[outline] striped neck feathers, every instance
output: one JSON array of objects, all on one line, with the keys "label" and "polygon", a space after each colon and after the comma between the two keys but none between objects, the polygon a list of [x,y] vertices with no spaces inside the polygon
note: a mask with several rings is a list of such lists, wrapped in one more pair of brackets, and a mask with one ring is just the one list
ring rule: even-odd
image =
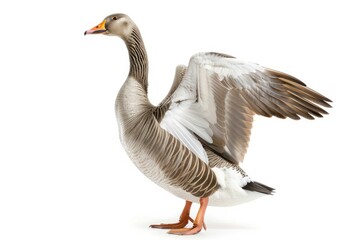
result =
[{"label": "striped neck feathers", "polygon": [[131,32],[131,33],[125,41],[129,53],[130,67],[129,76],[132,77],[137,80],[141,84],[147,94],[148,80],[148,60],[144,44],[140,33],[137,27],[135,26],[134,26]]}]

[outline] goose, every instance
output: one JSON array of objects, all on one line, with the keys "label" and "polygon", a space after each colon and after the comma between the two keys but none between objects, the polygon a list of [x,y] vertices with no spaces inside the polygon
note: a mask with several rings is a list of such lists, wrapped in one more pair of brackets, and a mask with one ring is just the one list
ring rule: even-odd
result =
[{"label": "goose", "polygon": [[[153,228],[170,229],[168,233],[182,235],[195,234],[206,228],[204,221],[207,206],[231,206],[250,201],[262,196],[272,194],[274,189],[251,179],[241,167],[249,142],[254,114],[269,117],[298,119],[302,118],[313,119],[328,113],[321,107],[330,107],[331,100],[306,86],[302,81],[290,75],[249,62],[243,62],[230,55],[213,52],[198,53],[192,56],[187,66],[181,65],[177,66],[173,83],[167,95],[159,105],[153,106],[148,99],[148,59],[144,44],[138,27],[130,17],[124,14],[113,14],[106,17],[101,23],[86,31],[83,35],[96,34],[121,37],[128,50],[130,65],[129,73],[116,98],[115,108],[121,143],[129,157],[140,171],[156,184],[185,201],[185,205],[177,223],[149,225]],[[194,220],[190,216],[190,210],[193,202],[201,204]],[[186,227],[189,221],[193,223],[192,227]]]}]

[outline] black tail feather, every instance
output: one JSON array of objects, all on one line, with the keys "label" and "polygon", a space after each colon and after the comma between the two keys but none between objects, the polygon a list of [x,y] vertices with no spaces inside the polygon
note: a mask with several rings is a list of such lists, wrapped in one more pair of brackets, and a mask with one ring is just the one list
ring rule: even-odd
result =
[{"label": "black tail feather", "polygon": [[249,183],[245,186],[242,188],[246,190],[260,192],[260,193],[272,195],[275,189],[255,181]]}]

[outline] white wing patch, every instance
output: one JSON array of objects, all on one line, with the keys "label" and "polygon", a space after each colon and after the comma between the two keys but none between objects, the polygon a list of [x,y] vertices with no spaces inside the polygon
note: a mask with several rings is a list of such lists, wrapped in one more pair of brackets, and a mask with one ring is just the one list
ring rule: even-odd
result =
[{"label": "white wing patch", "polygon": [[171,134],[180,141],[192,152],[196,155],[203,161],[208,164],[208,158],[206,153],[201,143],[194,134],[194,133],[203,139],[207,139],[211,141],[211,133],[204,128],[210,124],[206,120],[202,119],[197,112],[190,108],[191,105],[187,105],[190,107],[182,106],[176,108],[168,110],[165,115],[160,124],[162,128]]},{"label": "white wing patch", "polygon": [[[216,113],[217,109],[213,93],[210,86],[210,79],[215,75],[221,81],[230,77],[235,80],[235,86],[239,80],[247,74],[261,70],[258,65],[249,63],[243,63],[236,59],[219,57],[211,54],[200,53],[193,56],[190,61],[183,79],[174,93],[172,97],[172,103],[169,109],[166,113],[160,125],[160,126],[166,130],[179,140],[202,160],[207,163],[208,159],[202,145],[198,139],[198,137],[210,144],[213,144],[213,134],[212,127],[217,121]],[[252,81],[245,82],[250,85]]]},{"label": "white wing patch", "polygon": [[[204,149],[197,137],[211,144],[213,143],[211,125],[216,124],[216,108],[212,91],[209,91],[210,88],[208,80],[212,73],[216,73],[222,79],[226,78],[230,76],[237,80],[239,74],[245,74],[256,71],[257,65],[248,64],[244,64],[234,59],[227,59],[216,56],[208,55],[201,53],[192,57],[189,64],[183,79],[174,93],[172,97],[172,104],[161,122],[160,126],[179,140],[203,161],[208,163],[208,159]],[[239,63],[241,66],[239,69]]]}]

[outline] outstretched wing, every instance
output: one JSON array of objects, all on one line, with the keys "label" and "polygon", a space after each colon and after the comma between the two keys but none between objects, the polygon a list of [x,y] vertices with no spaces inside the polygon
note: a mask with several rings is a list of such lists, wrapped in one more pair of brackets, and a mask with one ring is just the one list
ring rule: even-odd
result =
[{"label": "outstretched wing", "polygon": [[310,120],[328,113],[320,107],[330,107],[331,100],[312,90],[299,80],[289,75],[274,70],[268,69],[254,63],[242,62],[230,56],[216,53],[200,53],[192,57],[182,80],[171,96],[171,103],[161,122],[161,126],[183,142],[192,151],[200,157],[203,161],[207,162],[207,156],[201,144],[207,145],[228,161],[237,164],[242,161],[247,150],[254,113],[268,117],[275,116],[281,118],[299,119],[303,117]]}]

